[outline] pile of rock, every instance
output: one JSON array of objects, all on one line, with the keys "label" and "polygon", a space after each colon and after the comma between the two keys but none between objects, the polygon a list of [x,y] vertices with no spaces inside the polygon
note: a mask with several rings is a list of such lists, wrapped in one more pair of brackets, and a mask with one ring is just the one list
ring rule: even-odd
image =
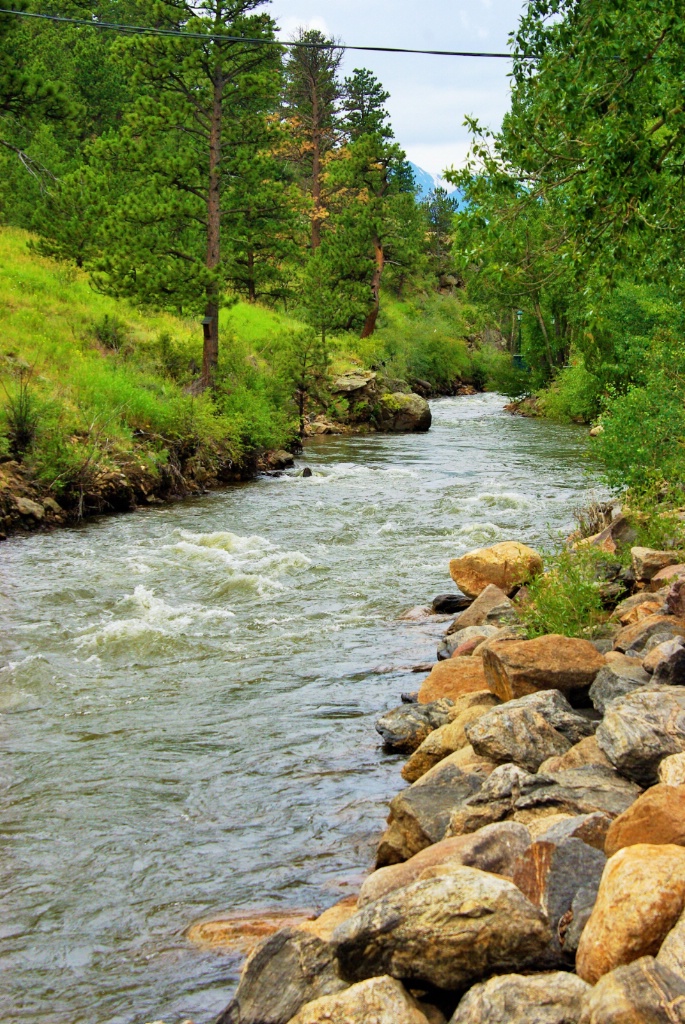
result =
[{"label": "pile of rock", "polygon": [[420,688],[417,701],[385,713],[376,725],[386,747],[410,755],[401,773],[410,784],[391,801],[388,825],[378,847],[376,868],[364,882],[357,900],[333,908],[316,920],[282,929],[263,941],[248,958],[234,999],[220,1019],[221,1024],[445,1024],[623,1024],[685,1022],[685,569],[654,551],[632,550],[637,590],[613,612],[613,640],[599,643],[557,635],[525,640],[517,631],[512,594],[525,578],[543,569],[539,555],[522,545],[497,545],[451,562],[452,576],[473,600],[448,629],[438,662]]}]

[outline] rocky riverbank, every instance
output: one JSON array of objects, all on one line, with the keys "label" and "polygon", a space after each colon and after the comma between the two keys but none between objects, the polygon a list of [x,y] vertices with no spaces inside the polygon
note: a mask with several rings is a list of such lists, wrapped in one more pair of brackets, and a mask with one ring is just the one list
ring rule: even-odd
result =
[{"label": "rocky riverbank", "polygon": [[410,755],[401,773],[409,784],[391,802],[387,828],[378,845],[376,865],[356,896],[303,923],[294,921],[263,938],[246,960],[236,994],[217,1024],[495,1024],[668,1024],[685,1018],[685,570],[674,552],[632,548],[632,569],[623,582],[633,590],[615,606],[599,641],[554,635],[525,639],[519,617],[523,580],[544,570],[539,554],[522,544],[506,543],[473,552],[450,563],[451,576],[462,592],[434,601],[434,610],[462,609],[447,629],[434,666],[418,690],[382,716],[376,726],[387,749]]}]

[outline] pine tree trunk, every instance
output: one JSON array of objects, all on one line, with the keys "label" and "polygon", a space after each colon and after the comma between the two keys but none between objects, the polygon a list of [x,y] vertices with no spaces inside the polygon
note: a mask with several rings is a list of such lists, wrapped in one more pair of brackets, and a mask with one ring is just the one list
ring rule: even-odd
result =
[{"label": "pine tree trunk", "polygon": [[361,338],[366,338],[373,334],[375,329],[380,307],[380,288],[384,264],[384,253],[382,243],[378,237],[374,236],[373,240],[375,264],[371,285],[373,304],[372,308],[368,314],[361,334]]},{"label": "pine tree trunk", "polygon": [[[207,208],[207,247],[206,266],[211,272],[219,266],[221,254],[220,243],[221,221],[220,202],[221,198],[220,175],[222,112],[222,106],[224,83],[222,71],[218,66],[214,74],[212,107],[210,125],[209,148],[209,174]],[[219,344],[219,285],[217,280],[208,287],[205,314],[206,321],[203,350],[202,383],[205,387],[211,385],[218,362]]]}]

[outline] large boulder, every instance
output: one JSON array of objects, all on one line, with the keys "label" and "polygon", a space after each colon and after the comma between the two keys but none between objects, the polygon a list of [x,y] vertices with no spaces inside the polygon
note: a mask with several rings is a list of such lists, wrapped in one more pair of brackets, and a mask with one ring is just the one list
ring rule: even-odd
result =
[{"label": "large boulder", "polygon": [[550,930],[543,913],[528,900],[514,884],[498,876],[468,867],[453,867],[434,877],[426,878],[389,894],[364,907],[334,932],[332,940],[345,978],[354,981],[380,974],[387,974],[416,983],[426,983],[449,991],[458,990],[496,972],[535,969],[550,940]]},{"label": "large boulder", "polygon": [[444,698],[455,700],[464,694],[488,689],[484,671],[482,659],[474,657],[450,659],[438,662],[433,668],[419,689],[418,700],[421,705]]},{"label": "large boulder", "polygon": [[488,687],[505,701],[541,690],[555,689],[566,693],[590,686],[606,660],[589,641],[552,634],[529,640],[502,640],[489,643],[483,653],[483,661]]},{"label": "large boulder", "polygon": [[603,715],[611,701],[624,696],[642,687],[651,682],[651,678],[637,659],[621,656],[617,656],[609,661],[600,669],[589,691],[589,695],[595,709]]},{"label": "large boulder", "polygon": [[[414,782],[447,756],[469,744],[465,730],[467,726],[486,713],[498,703],[497,698],[486,690],[469,695],[465,695],[467,700],[471,697],[480,699],[468,702],[453,719],[429,734],[408,760],[402,770],[402,777],[409,782]],[[460,698],[458,704],[464,703],[464,698]]]},{"label": "large boulder", "polygon": [[487,826],[472,834],[443,840],[426,848],[403,863],[390,865],[374,871],[363,883],[358,898],[359,908],[395,890],[406,886],[418,880],[427,869],[449,864],[469,866],[507,876],[512,875],[516,861],[530,844],[530,836],[525,826],[514,822],[502,822]]},{"label": "large boulder", "polygon": [[428,1019],[417,1002],[397,980],[386,975],[368,979],[352,986],[340,993],[320,998],[308,1003],[292,1018],[289,1024],[363,1024],[413,1024],[428,1024]]},{"label": "large boulder", "polygon": [[381,838],[377,852],[376,867],[403,862],[426,847],[443,839],[453,811],[482,786],[486,775],[476,772],[465,772],[451,764],[439,775],[428,781],[420,780],[394,797],[390,804],[388,827]]},{"label": "large boulder", "polygon": [[672,550],[658,550],[641,547],[631,547],[631,554],[632,565],[636,580],[645,583],[649,583],[659,571],[678,562],[677,553]]},{"label": "large boulder", "polygon": [[547,775],[533,775],[524,781],[514,805],[519,820],[526,821],[531,817],[555,813],[567,813],[571,815],[580,815],[600,812],[614,818],[628,808],[641,792],[638,786],[623,778],[614,770],[598,765],[587,765],[580,768],[551,773]]},{"label": "large boulder", "polygon": [[581,936],[576,961],[576,970],[580,977],[593,984],[609,971],[645,956],[657,955],[663,941],[682,913],[685,902],[685,849],[681,846],[641,844],[624,848],[609,859],[603,874],[594,908]]},{"label": "large boulder", "polygon": [[564,754],[580,739],[592,734],[594,724],[573,710],[562,694],[555,690],[546,690],[513,700],[492,709],[475,721],[465,725],[465,733],[475,752],[498,763],[512,762],[533,773],[548,758]]},{"label": "large boulder", "polygon": [[662,687],[653,689],[642,689],[610,704],[596,733],[599,746],[621,774],[645,787],[656,783],[659,764],[666,755],[685,752],[685,690],[681,687]]},{"label": "large boulder", "polygon": [[601,765],[608,768],[613,767],[604,753],[599,749],[595,735],[586,737],[575,744],[564,754],[550,757],[540,765],[538,771],[542,774],[547,774],[558,771],[581,767],[592,764]]},{"label": "large boulder", "polygon": [[673,844],[685,847],[685,785],[677,786],[658,784],[647,790],[625,811],[614,820],[607,834],[605,848],[607,856],[611,856],[622,848],[638,844],[655,844],[660,845]]},{"label": "large boulder", "polygon": [[622,966],[604,975],[585,998],[578,1024],[685,1024],[685,980],[666,966],[659,963],[650,956],[645,956],[626,966]]},{"label": "large boulder", "polygon": [[562,971],[528,975],[513,974],[501,975],[473,986],[462,999],[449,1024],[575,1024],[580,1016],[582,1000],[590,991],[590,987],[577,976]]},{"label": "large boulder", "polygon": [[514,813],[517,800],[521,797],[522,792],[526,792],[531,784],[536,785],[540,778],[511,763],[507,763],[496,768],[485,780],[480,790],[468,797],[453,810],[445,837],[460,836],[475,832],[485,826],[501,821]]},{"label": "large boulder", "polygon": [[571,922],[570,914],[574,900],[580,889],[592,888],[596,894],[606,861],[605,854],[577,838],[564,838],[558,843],[548,840],[539,840],[531,844],[521,856],[514,870],[513,881],[530,901],[542,909],[552,927],[552,935],[549,951],[549,965],[563,966],[564,938],[558,930],[563,918],[566,929]]},{"label": "large boulder", "polygon": [[267,938],[260,943],[245,962],[234,998],[217,1020],[215,1024],[287,1024],[303,1005],[315,999],[342,991],[348,987],[348,983],[342,980],[338,972],[338,965],[332,946],[318,937],[296,928],[286,928]]},{"label": "large boulder", "polygon": [[663,634],[663,639],[679,636],[685,636],[685,620],[675,616],[657,613],[646,616],[634,624],[626,626],[619,631],[614,639],[614,648],[620,652],[631,651],[641,655],[649,641],[654,635]]},{"label": "large boulder", "polygon": [[511,618],[514,614],[514,606],[504,591],[494,584],[489,584],[475,599],[468,608],[460,613],[447,631],[449,634],[469,627],[480,626],[505,618]]},{"label": "large boulder", "polygon": [[390,394],[382,395],[376,407],[377,426],[380,430],[392,432],[424,432],[429,430],[432,422],[432,416],[429,403],[422,397],[413,393],[407,394],[399,392],[395,392]]},{"label": "large boulder", "polygon": [[409,753],[417,749],[432,731],[447,723],[449,719],[449,711],[453,704],[450,700],[443,699],[425,704],[404,704],[385,713],[376,721],[376,730],[381,736],[386,747],[391,750]]},{"label": "large boulder", "polygon": [[467,595],[477,597],[488,585],[493,584],[508,595],[529,578],[540,573],[543,567],[542,558],[535,550],[521,543],[508,541],[484,548],[477,549],[450,561],[450,573],[457,586]]}]

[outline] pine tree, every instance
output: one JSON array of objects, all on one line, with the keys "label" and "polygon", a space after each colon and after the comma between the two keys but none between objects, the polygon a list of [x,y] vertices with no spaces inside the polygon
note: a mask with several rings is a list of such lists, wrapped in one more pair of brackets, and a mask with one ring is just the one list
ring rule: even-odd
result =
[{"label": "pine tree", "polygon": [[430,192],[421,205],[426,220],[427,236],[427,257],[430,271],[439,282],[454,271],[454,261],[452,253],[455,229],[455,216],[458,206],[458,199],[449,196],[446,190],[439,186]]}]

